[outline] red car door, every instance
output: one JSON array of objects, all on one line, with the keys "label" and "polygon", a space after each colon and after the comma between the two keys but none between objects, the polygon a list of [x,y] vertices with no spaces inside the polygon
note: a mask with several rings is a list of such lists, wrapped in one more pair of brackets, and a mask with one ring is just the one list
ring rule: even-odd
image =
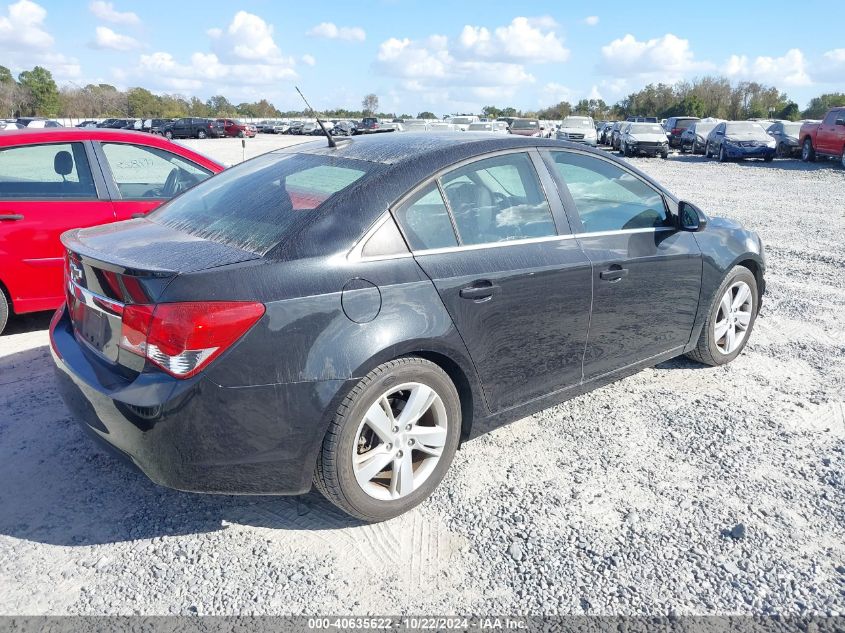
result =
[{"label": "red car door", "polygon": [[61,142],[34,144],[9,145],[0,148],[0,281],[6,290],[16,313],[55,309],[64,301],[63,280],[63,249],[59,237],[66,230],[107,223],[114,220],[114,212],[90,146],[84,142]]},{"label": "red car door", "polygon": [[178,194],[212,175],[215,171],[166,149],[142,144],[116,140],[112,141],[100,141],[96,147],[112,196],[116,218],[123,221],[147,213]]}]

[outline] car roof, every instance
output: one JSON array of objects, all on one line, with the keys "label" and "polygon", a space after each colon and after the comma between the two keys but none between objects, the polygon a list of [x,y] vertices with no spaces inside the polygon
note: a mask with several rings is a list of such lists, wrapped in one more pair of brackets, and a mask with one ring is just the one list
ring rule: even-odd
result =
[{"label": "car roof", "polygon": [[70,127],[66,128],[25,128],[16,130],[4,131],[0,136],[0,147],[7,147],[34,144],[62,142],[100,141],[123,142],[135,143],[168,150],[187,157],[200,158],[223,169],[224,165],[215,160],[181,145],[172,142],[161,136],[139,131],[102,128],[81,128]]}]

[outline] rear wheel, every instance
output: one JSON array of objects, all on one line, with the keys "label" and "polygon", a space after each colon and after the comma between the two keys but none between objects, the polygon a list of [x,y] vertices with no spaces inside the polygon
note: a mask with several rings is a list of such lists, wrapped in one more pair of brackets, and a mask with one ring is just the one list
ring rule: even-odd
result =
[{"label": "rear wheel", "polygon": [[844,146],[841,153],[840,162],[842,167],[845,168],[845,146]]},{"label": "rear wheel", "polygon": [[816,159],[816,154],[812,144],[811,140],[808,136],[804,141],[802,145],[802,152],[801,157],[802,161],[807,162],[814,162]]},{"label": "rear wheel", "polygon": [[394,360],[377,367],[358,383],[340,405],[324,439],[315,472],[315,485],[328,500],[349,514],[366,521],[383,521],[402,514],[426,499],[438,485],[448,469],[458,445],[461,426],[461,414],[459,397],[452,381],[440,367],[424,359],[409,357]]},{"label": "rear wheel", "polygon": [[702,363],[714,366],[726,364],[736,358],[744,349],[756,319],[759,302],[759,293],[755,277],[747,267],[737,265],[727,275],[716,294],[705,322],[696,348],[686,355]]},{"label": "rear wheel", "polygon": [[10,311],[8,302],[4,293],[0,288],[0,335],[7,325]]},{"label": "rear wheel", "polygon": [[168,140],[172,140],[173,139],[173,135],[172,131],[168,130],[165,133],[165,135]]},{"label": "rear wheel", "polygon": [[204,129],[200,129],[197,133],[197,138],[199,139],[203,139],[207,138],[207,134]]}]

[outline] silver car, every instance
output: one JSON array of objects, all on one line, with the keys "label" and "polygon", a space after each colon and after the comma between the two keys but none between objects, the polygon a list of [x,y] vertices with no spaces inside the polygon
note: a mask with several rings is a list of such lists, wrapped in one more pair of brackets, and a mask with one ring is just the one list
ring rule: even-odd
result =
[{"label": "silver car", "polygon": [[555,136],[557,140],[565,140],[578,143],[583,143],[596,148],[597,142],[597,134],[594,121],[590,116],[568,116],[563,120],[558,129]]}]

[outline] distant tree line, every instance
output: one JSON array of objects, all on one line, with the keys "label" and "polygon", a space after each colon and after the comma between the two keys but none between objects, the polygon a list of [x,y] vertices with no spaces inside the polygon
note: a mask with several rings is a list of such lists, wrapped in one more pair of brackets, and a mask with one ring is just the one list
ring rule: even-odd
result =
[{"label": "distant tree line", "polygon": [[[156,94],[142,87],[133,87],[123,91],[109,84],[67,85],[59,89],[49,70],[40,66],[21,72],[16,79],[8,68],[0,65],[0,117],[33,116],[80,118],[127,117],[140,118],[174,118],[183,116],[269,118],[313,116],[313,112],[302,110],[281,111],[266,99],[255,102],[234,104],[222,95],[216,95],[204,101],[195,96],[176,94]],[[493,118],[524,116],[548,119],[561,119],[570,114],[589,115],[596,119],[620,119],[630,115],[644,115],[665,118],[678,115],[709,116],[726,119],[775,118],[794,120],[802,118],[820,118],[832,106],[845,105],[845,93],[829,93],[813,98],[805,111],[776,88],[755,82],[740,82],[734,85],[726,78],[709,76],[673,84],[651,84],[610,106],[601,99],[582,99],[573,105],[566,101],[538,111],[520,111],[513,107],[485,106],[480,114]],[[337,108],[321,113],[330,118],[360,118],[364,116],[409,119],[412,115],[380,112],[378,95],[370,93],[363,98],[360,111]],[[438,118],[432,111],[421,111],[416,118],[433,119]]]}]

